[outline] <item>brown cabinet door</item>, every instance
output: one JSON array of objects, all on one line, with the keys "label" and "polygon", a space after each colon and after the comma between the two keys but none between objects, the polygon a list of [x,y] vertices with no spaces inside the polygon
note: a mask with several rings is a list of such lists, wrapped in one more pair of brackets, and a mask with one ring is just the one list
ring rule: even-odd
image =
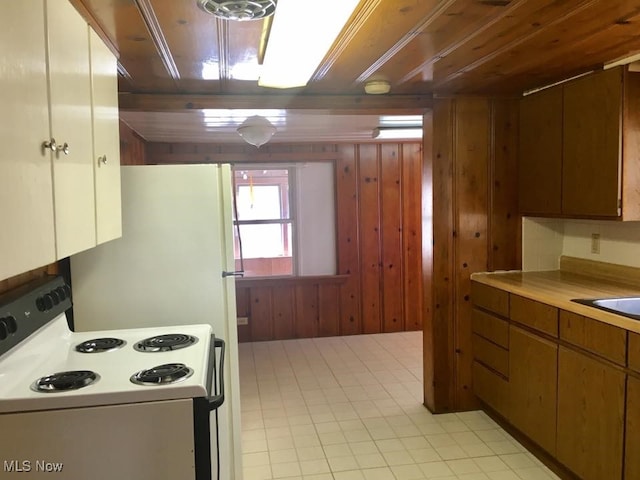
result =
[{"label": "brown cabinet door", "polygon": [[589,75],[564,85],[564,118],[563,127],[564,133],[562,171],[562,213],[566,215],[611,216],[615,217],[619,215],[621,153],[622,125],[622,101],[623,71],[621,67]]},{"label": "brown cabinet door", "polygon": [[562,139],[563,105],[562,88],[551,88],[522,98],[520,108],[520,153],[519,176],[519,205],[521,213],[538,214],[561,214]]},{"label": "brown cabinet door", "polygon": [[510,329],[509,364],[509,385],[511,405],[510,420],[513,425],[547,451],[553,455],[556,450],[556,415],[558,346],[533,334],[512,325]]},{"label": "brown cabinet door", "polygon": [[627,383],[627,402],[626,407],[627,411],[626,424],[625,463],[625,471],[624,480],[635,480],[640,479],[640,380],[634,377],[629,376]]},{"label": "brown cabinet door", "polygon": [[622,475],[623,445],[625,397],[625,372],[564,347],[560,347],[558,365],[557,459],[584,480],[620,479]]}]

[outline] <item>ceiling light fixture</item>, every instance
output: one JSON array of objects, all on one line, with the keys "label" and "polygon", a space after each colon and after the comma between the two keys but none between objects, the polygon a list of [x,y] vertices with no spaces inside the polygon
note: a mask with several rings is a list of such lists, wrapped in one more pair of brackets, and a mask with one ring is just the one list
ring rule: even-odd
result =
[{"label": "ceiling light fixture", "polygon": [[389,82],[385,80],[373,80],[371,81],[367,81],[364,86],[364,89],[367,94],[378,95],[382,94],[386,94],[390,92],[391,86]]},{"label": "ceiling light fixture", "polygon": [[422,139],[423,134],[423,130],[421,127],[399,128],[391,128],[377,127],[373,132],[372,137],[379,140],[405,140]]},{"label": "ceiling light fixture", "polygon": [[358,4],[359,0],[324,0],[320,5],[314,0],[278,0],[278,5],[270,31],[261,74],[258,84],[263,87],[278,88],[292,88],[305,86],[331,47]]},{"label": "ceiling light fixture", "polygon": [[259,148],[261,146],[269,142],[272,137],[276,132],[276,128],[270,121],[263,117],[255,115],[247,118],[237,129],[237,132],[246,142]]},{"label": "ceiling light fixture", "polygon": [[198,6],[203,10],[208,13],[223,19],[228,20],[243,21],[261,19],[268,17],[274,13],[276,8],[276,0],[198,0]]}]

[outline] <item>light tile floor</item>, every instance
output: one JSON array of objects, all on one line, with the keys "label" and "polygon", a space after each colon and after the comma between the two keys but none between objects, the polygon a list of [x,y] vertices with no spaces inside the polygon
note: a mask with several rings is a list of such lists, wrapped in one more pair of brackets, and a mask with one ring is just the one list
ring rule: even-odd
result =
[{"label": "light tile floor", "polygon": [[299,480],[545,480],[558,478],[481,411],[433,416],[422,404],[422,332],[397,333],[240,344],[240,368],[244,480],[263,480],[284,478]]}]

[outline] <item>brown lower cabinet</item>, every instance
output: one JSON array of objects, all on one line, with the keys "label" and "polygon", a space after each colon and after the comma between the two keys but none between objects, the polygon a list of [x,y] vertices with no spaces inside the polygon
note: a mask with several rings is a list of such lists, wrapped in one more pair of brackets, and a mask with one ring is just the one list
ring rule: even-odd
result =
[{"label": "brown lower cabinet", "polygon": [[509,366],[510,422],[522,432],[552,455],[556,453],[556,426],[558,345],[511,324],[509,334]]},{"label": "brown lower cabinet", "polygon": [[625,447],[625,471],[624,480],[635,480],[640,479],[640,379],[628,375],[627,387],[626,424]]},{"label": "brown lower cabinet", "polygon": [[[584,480],[622,479],[625,406],[625,372],[580,353],[561,346],[558,355],[558,397],[557,420],[557,459]],[[640,477],[626,477],[636,479]]]}]

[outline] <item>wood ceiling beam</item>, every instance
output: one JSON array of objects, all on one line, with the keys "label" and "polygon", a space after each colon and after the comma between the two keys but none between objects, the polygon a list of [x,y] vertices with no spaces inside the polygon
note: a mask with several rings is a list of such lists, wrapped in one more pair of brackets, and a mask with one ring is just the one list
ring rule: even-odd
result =
[{"label": "wood ceiling beam", "polygon": [[202,110],[207,109],[273,109],[296,110],[312,110],[316,113],[359,114],[421,114],[432,108],[433,98],[432,94],[420,95],[383,95],[379,96],[363,95],[292,95],[288,94],[266,95],[200,95],[178,94],[142,94],[120,93],[119,98],[120,111],[148,111],[157,112]]}]

